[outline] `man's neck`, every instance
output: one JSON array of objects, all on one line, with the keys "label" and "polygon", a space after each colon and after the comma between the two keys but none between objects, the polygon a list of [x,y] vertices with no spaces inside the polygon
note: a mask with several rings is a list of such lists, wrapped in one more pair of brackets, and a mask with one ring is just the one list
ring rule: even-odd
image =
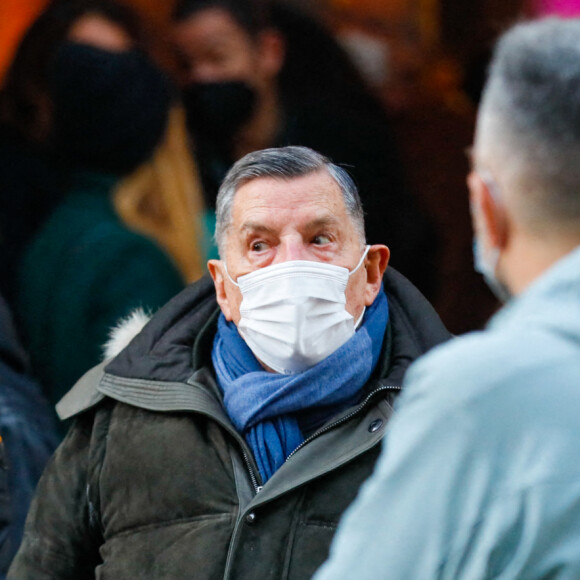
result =
[{"label": "man's neck", "polygon": [[580,246],[580,234],[564,236],[554,236],[550,238],[545,236],[531,235],[521,233],[511,242],[509,250],[502,255],[501,262],[498,266],[500,276],[510,289],[513,294],[517,295],[521,293],[560,259],[575,249]]}]

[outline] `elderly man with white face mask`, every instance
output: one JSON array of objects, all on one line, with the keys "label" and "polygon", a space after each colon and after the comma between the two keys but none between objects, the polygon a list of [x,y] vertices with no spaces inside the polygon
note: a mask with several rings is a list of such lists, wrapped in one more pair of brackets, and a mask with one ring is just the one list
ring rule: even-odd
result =
[{"label": "elderly man with white face mask", "polygon": [[31,512],[24,541],[9,578],[93,578],[96,572],[110,578],[279,578],[308,579],[326,558],[338,520],[374,467],[385,427],[407,366],[428,349],[449,337],[429,303],[401,276],[387,266],[390,251],[384,245],[366,246],[362,210],[356,188],[347,173],[314,151],[300,146],[254,152],[241,159],[228,173],[218,196],[216,238],[222,259],[209,261],[210,276],[192,285],[161,309],[123,351],[87,374],[58,405],[61,417],[76,417],[73,426],[42,481]]}]

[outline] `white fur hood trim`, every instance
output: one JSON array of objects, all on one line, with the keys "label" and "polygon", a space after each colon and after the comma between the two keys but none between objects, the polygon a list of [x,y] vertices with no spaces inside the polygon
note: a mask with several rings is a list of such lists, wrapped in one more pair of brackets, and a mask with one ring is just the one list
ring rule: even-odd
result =
[{"label": "white fur hood trim", "polygon": [[120,353],[131,342],[134,337],[138,335],[143,328],[149,321],[151,317],[141,308],[137,308],[124,318],[120,319],[116,325],[109,332],[109,337],[107,341],[103,346],[103,359],[106,360],[114,357]]}]

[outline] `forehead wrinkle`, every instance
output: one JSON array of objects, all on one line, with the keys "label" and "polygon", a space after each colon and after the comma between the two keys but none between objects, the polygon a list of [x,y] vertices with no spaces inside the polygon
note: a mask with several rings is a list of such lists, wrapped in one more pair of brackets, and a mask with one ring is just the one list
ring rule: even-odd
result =
[{"label": "forehead wrinkle", "polygon": [[319,228],[321,227],[336,226],[340,225],[337,217],[333,215],[330,215],[316,218],[308,222],[304,225],[305,229],[309,230]]},{"label": "forehead wrinkle", "polygon": [[253,221],[246,221],[240,226],[240,231],[245,232],[260,232],[273,233],[274,231],[272,228],[262,223]]},{"label": "forehead wrinkle", "polygon": [[[251,179],[240,185],[232,204],[230,216],[230,227],[234,226],[238,232],[254,230],[270,231],[279,230],[281,223],[300,227],[341,226],[343,214],[348,217],[340,189],[331,177],[324,173],[317,173],[286,180],[275,177],[262,177]],[[314,176],[324,178],[325,183],[310,183]],[[297,181],[304,182],[306,178],[310,182],[299,187]],[[280,194],[280,188],[286,191],[287,195]],[[282,217],[290,212],[292,217]],[[289,186],[288,190],[284,187],[287,182]]]},{"label": "forehead wrinkle", "polygon": [[[315,218],[303,224],[296,224],[302,229],[308,231],[323,227],[327,227],[331,226],[336,227],[340,225],[340,220],[333,215],[329,215]],[[245,232],[256,232],[275,233],[275,229],[263,223],[251,220],[249,220],[241,224],[240,231]]]}]

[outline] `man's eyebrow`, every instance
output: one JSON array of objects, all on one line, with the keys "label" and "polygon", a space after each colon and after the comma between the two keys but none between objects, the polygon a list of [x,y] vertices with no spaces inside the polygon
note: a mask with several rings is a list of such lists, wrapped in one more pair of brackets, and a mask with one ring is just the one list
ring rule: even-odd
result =
[{"label": "man's eyebrow", "polygon": [[323,227],[335,227],[341,224],[339,221],[334,215],[327,215],[329,216],[320,217],[310,221],[305,224],[305,228],[310,230],[311,229],[315,229]]},{"label": "man's eyebrow", "polygon": [[250,221],[242,223],[240,230],[243,232],[254,232],[273,233],[274,231],[273,229],[267,226],[262,223]]},{"label": "man's eyebrow", "polygon": [[[316,218],[308,222],[302,226],[302,229],[308,230],[312,230],[325,227],[336,227],[340,225],[339,219],[332,215]],[[252,232],[275,233],[273,229],[262,223],[251,221],[247,221],[242,224],[240,230],[243,232]]]}]

